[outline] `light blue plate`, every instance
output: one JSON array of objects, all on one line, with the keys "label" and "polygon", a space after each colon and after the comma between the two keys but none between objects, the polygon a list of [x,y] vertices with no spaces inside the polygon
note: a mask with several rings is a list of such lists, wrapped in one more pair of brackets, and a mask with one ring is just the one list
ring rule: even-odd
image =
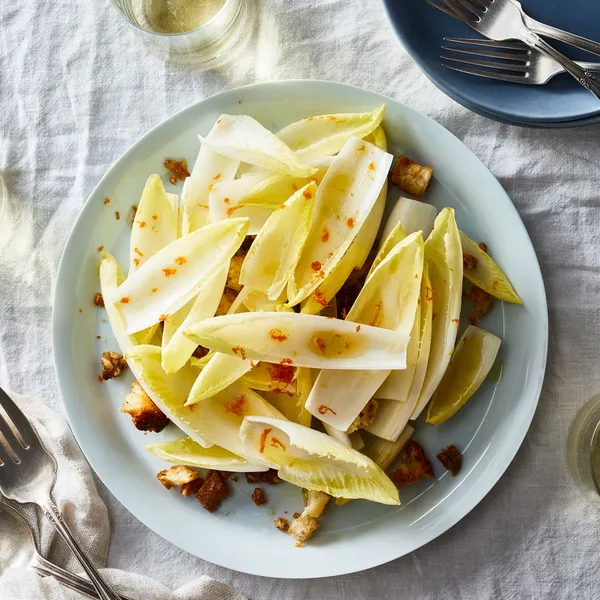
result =
[{"label": "light blue plate", "polygon": [[[600,102],[571,77],[565,74],[558,76],[545,86],[533,86],[514,84],[476,77],[450,70],[441,66],[443,37],[480,37],[475,31],[457,20],[439,11],[422,0],[384,0],[388,15],[403,45],[424,72],[442,91],[467,108],[494,119],[515,124],[540,127],[555,127],[554,123],[560,123],[559,127],[569,127],[600,121]],[[532,16],[544,22],[599,41],[600,3],[594,0],[574,0],[570,2],[542,0],[522,0],[523,7]],[[559,49],[574,59],[600,61],[599,57],[553,42]]]},{"label": "light blue plate", "polygon": [[[73,431],[90,464],[111,492],[141,521],[172,543],[206,560],[238,571],[280,578],[310,578],[336,575],[367,569],[409,553],[447,530],[469,512],[490,490],[508,466],[524,438],[536,408],[545,369],[548,332],[546,299],[539,266],[530,239],[511,201],[493,175],[458,139],[432,120],[391,99],[353,87],[317,81],[291,81],[256,85],[218,94],[183,110],[149,132],[115,163],[93,191],[74,226],[61,261],[54,300],[53,331],[54,358],[63,401]],[[206,134],[221,112],[251,114],[273,131],[297,119],[323,113],[368,110],[386,102],[385,126],[391,150],[432,166],[436,175],[426,200],[439,207],[454,206],[460,227],[476,240],[485,240],[525,302],[524,307],[498,304],[482,325],[504,339],[499,358],[504,366],[501,382],[487,382],[457,415],[438,428],[418,423],[416,435],[433,462],[436,478],[401,491],[401,507],[387,507],[359,500],[329,509],[318,535],[301,550],[272,525],[275,514],[289,518],[301,505],[299,490],[288,485],[265,486],[270,504],[257,509],[249,498],[252,486],[239,482],[232,498],[213,516],[202,509],[195,500],[165,490],[156,479],[156,473],[166,466],[143,449],[145,444],[175,437],[176,431],[145,435],[135,430],[119,409],[130,383],[128,376],[102,384],[97,381],[102,350],[118,350],[102,310],[95,308],[92,298],[99,289],[97,269],[101,244],[126,266],[129,231],[124,219],[115,220],[115,209],[126,215],[132,203],[136,203],[148,175],[161,172],[165,157],[185,157],[192,164],[198,149],[197,133]],[[464,466],[458,477],[452,478],[435,459],[435,454],[451,443],[464,452]],[[395,189],[390,192],[390,206],[398,195]]]}]

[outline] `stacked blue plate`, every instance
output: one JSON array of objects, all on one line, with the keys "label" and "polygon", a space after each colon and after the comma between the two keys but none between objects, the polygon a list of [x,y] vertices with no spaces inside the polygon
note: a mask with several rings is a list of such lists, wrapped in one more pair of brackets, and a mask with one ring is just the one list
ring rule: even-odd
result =
[{"label": "stacked blue plate", "polygon": [[[600,102],[566,73],[558,76],[545,85],[539,86],[507,83],[456,72],[441,66],[443,37],[480,38],[477,33],[459,21],[439,11],[422,0],[384,0],[389,17],[403,45],[424,72],[440,90],[470,110],[487,117],[508,124],[547,128],[564,128],[600,123]],[[600,42],[600,0],[521,0],[524,10],[531,16],[540,21]],[[557,48],[575,60],[600,61],[600,57],[551,41]]]}]

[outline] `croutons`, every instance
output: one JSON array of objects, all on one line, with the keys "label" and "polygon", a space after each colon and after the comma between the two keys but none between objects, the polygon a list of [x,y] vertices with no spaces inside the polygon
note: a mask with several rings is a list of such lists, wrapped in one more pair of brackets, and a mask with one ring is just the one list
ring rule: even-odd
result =
[{"label": "croutons", "polygon": [[352,433],[360,429],[364,429],[370,425],[374,421],[378,405],[377,399],[376,401],[373,397],[365,406],[350,426],[347,431],[348,434]]},{"label": "croutons", "polygon": [[277,470],[271,469],[265,472],[251,472],[245,473],[246,481],[249,483],[257,483],[278,484],[281,480],[278,476]]},{"label": "croutons", "polygon": [[241,291],[242,287],[239,282],[239,278],[241,270],[242,264],[245,258],[245,254],[239,250],[231,259],[228,273],[227,277],[226,286],[227,287],[237,292]]},{"label": "croutons", "polygon": [[221,503],[230,494],[230,488],[225,478],[218,471],[209,471],[205,481],[201,488],[197,492],[195,497],[206,510],[212,513],[218,509]]},{"label": "croutons", "polygon": [[290,526],[289,525],[288,533],[300,544],[310,539],[319,526],[318,520],[314,517],[306,515],[302,515],[294,520]]},{"label": "croutons", "polygon": [[473,285],[470,289],[466,296],[474,303],[474,312],[468,317],[474,326],[478,320],[484,316],[490,311],[493,306],[493,299],[490,294]]},{"label": "croutons", "polygon": [[180,465],[175,465],[167,469],[159,472],[157,476],[158,480],[169,490],[175,486],[179,487],[182,495],[187,496],[196,494],[203,485],[204,481],[198,473],[186,466]]},{"label": "croutons", "polygon": [[219,316],[227,314],[230,308],[237,296],[237,293],[233,290],[225,286],[223,294],[219,302],[219,304],[215,313],[215,316]]},{"label": "croutons", "polygon": [[431,167],[421,165],[402,155],[400,155],[392,169],[390,177],[392,182],[402,190],[418,198],[423,197],[431,182],[433,171]]},{"label": "croutons", "polygon": [[111,351],[107,351],[102,353],[101,359],[102,369],[101,376],[104,381],[109,380],[120,376],[123,371],[127,368],[127,363],[121,354]]},{"label": "croutons", "polygon": [[273,521],[276,528],[283,532],[287,532],[289,529],[289,524],[287,520],[281,517],[279,517]]},{"label": "croutons", "polygon": [[310,539],[319,526],[318,518],[320,517],[331,499],[329,495],[323,492],[315,491],[311,491],[303,489],[302,494],[305,507],[301,514],[294,514],[294,519],[292,523],[289,527],[288,533],[300,544]]},{"label": "croutons", "polygon": [[125,398],[121,409],[124,413],[129,414],[135,427],[140,431],[161,432],[169,423],[169,418],[159,409],[142,388],[138,381],[134,381],[129,392]]},{"label": "croutons", "polygon": [[259,487],[255,488],[251,496],[252,499],[256,506],[258,507],[266,503],[267,503],[267,499],[263,490]]},{"label": "croutons", "polygon": [[398,487],[400,487],[416,483],[422,479],[433,477],[433,472],[430,461],[427,458],[421,446],[416,441],[410,441],[407,445],[405,451],[405,456],[402,458],[398,469],[388,474],[392,482]]},{"label": "croutons", "polygon": [[459,473],[462,466],[462,455],[454,445],[450,445],[441,452],[436,455],[438,459],[447,470],[451,471],[453,477]]}]

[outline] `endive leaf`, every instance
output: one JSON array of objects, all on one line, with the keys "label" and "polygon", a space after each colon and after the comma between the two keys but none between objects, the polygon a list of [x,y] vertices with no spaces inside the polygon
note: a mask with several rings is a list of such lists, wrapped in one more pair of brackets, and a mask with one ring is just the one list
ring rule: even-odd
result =
[{"label": "endive leaf", "polygon": [[169,375],[164,372],[161,365],[161,352],[159,346],[139,345],[128,349],[124,355],[132,372],[144,390],[152,400],[170,420],[195,441],[205,447],[209,447],[215,443],[204,436],[202,430],[198,425],[198,418],[190,409],[184,406],[186,399],[197,376],[198,370],[188,365],[184,366],[177,374]]},{"label": "endive leaf", "polygon": [[134,333],[165,319],[192,299],[196,294],[200,283],[207,277],[229,261],[244,239],[248,228],[247,220],[233,219],[222,223],[207,226],[173,242],[156,254],[118,288],[115,295],[107,300],[118,303],[125,321],[127,333]]},{"label": "endive leaf", "polygon": [[254,464],[268,463],[259,457],[249,456],[240,439],[240,427],[245,416],[271,417],[284,419],[284,417],[277,409],[267,402],[260,395],[238,382],[236,382],[214,396],[187,408],[194,412],[194,419],[197,419],[198,429],[205,438],[238,455],[245,457]]},{"label": "endive leaf", "polygon": [[459,323],[462,295],[463,262],[460,238],[453,209],[445,207],[436,218],[434,229],[425,244],[425,256],[428,266],[431,283],[431,294],[433,298],[433,316],[430,354],[424,382],[412,418],[417,418],[437,388],[445,372],[454,349]]},{"label": "endive leaf", "polygon": [[199,136],[200,140],[215,152],[225,156],[251,164],[264,169],[295,176],[306,177],[313,175],[316,169],[302,162],[289,147],[252,117],[244,115],[235,116],[222,114],[211,132],[211,136],[206,138]]},{"label": "endive leaf", "polygon": [[376,202],[363,225],[350,246],[342,258],[333,268],[316,290],[303,302],[301,312],[308,314],[317,314],[327,307],[335,300],[335,296],[355,268],[361,268],[368,256],[375,240],[379,229],[386,201],[387,181],[383,187]]},{"label": "endive leaf", "polygon": [[353,449],[360,451],[364,448],[365,444],[360,431],[358,430],[350,434],[349,437]]},{"label": "endive leaf", "polygon": [[330,425],[326,423],[323,424],[325,430],[328,435],[341,443],[347,447],[352,448],[352,442],[349,435],[345,431],[341,431]]},{"label": "endive leaf", "polygon": [[186,335],[196,343],[213,350],[246,359],[317,368],[356,369],[383,369],[404,368],[406,347],[409,336],[393,331],[320,316],[283,312],[266,312],[231,314],[198,322],[187,329]]},{"label": "endive leaf", "polygon": [[363,138],[367,141],[375,145],[386,152],[388,148],[386,135],[383,127],[381,124],[376,128],[368,135]]},{"label": "endive leaf", "polygon": [[[394,331],[398,337],[408,341],[414,323],[420,295],[424,248],[422,236],[418,231],[397,244],[366,282],[358,297],[348,313],[347,320],[361,324],[360,326],[370,325]],[[326,370],[319,374],[306,405],[307,410],[324,422],[341,431],[346,431],[389,374],[386,370],[355,371],[348,373],[337,370]],[[406,361],[401,368],[406,369]]]},{"label": "endive leaf", "polygon": [[484,291],[497,298],[504,301],[519,304],[523,303],[515,291],[507,277],[499,267],[487,253],[464,233],[460,231],[460,236],[463,255],[470,255],[476,259],[474,268],[465,268],[463,273],[465,278]]},{"label": "endive leaf", "polygon": [[262,172],[266,174],[263,180],[255,183],[247,194],[243,198],[240,202],[242,204],[262,204],[266,203],[270,204],[279,205],[294,194],[299,189],[312,181],[319,185],[334,159],[334,157],[328,157],[309,161],[310,166],[314,167],[318,170],[309,178],[305,177],[294,177],[278,173]]},{"label": "endive leaf", "polygon": [[111,328],[120,349],[123,354],[131,347],[136,345],[136,340],[133,336],[125,334],[125,322],[118,307],[107,300],[114,296],[118,287],[125,279],[120,267],[118,263],[114,257],[108,253],[102,251],[102,259],[99,269],[100,284],[102,296],[105,300],[105,307]]},{"label": "endive leaf", "polygon": [[181,221],[182,215],[180,210],[179,197],[177,194],[170,193],[166,193],[167,199],[176,217],[177,223],[177,233],[176,237],[181,237]]},{"label": "endive leaf", "polygon": [[155,456],[167,462],[199,468],[233,472],[255,472],[266,471],[268,467],[261,465],[255,465],[246,459],[215,445],[205,449],[190,438],[182,438],[180,439],[148,445],[144,447]]},{"label": "endive leaf", "polygon": [[[387,180],[386,180],[373,207],[366,220],[348,249],[344,255],[319,286],[315,292],[303,301],[301,312],[308,314],[325,314],[323,310],[328,309],[335,300],[335,296],[354,269],[360,269],[367,259],[378,233],[386,203],[387,193]],[[383,151],[387,151],[387,140],[383,128],[380,124],[365,140],[374,144]],[[337,315],[337,310],[333,313]]]},{"label": "endive leaf", "polygon": [[303,414],[306,414],[302,406],[299,405],[293,395],[289,395],[285,393],[262,392],[262,394],[267,402],[268,402],[274,407],[287,419],[296,423],[300,423],[303,419]]},{"label": "endive leaf", "polygon": [[248,174],[236,180],[214,185],[209,197],[209,202],[212,222],[218,222],[233,217],[248,217],[250,221],[249,235],[256,235],[260,230],[273,211],[287,200],[298,190],[313,181],[319,185],[333,159],[321,159],[310,163],[319,169],[311,178],[301,177],[295,177],[267,171],[260,171]]},{"label": "endive leaf", "polygon": [[194,357],[190,358],[190,365],[195,367],[200,370],[204,368],[209,361],[216,353],[209,351],[206,355],[200,358]]},{"label": "endive leaf", "polygon": [[[241,203],[252,189],[265,180],[268,175],[264,173],[248,174],[242,178],[214,185],[209,196],[210,217],[213,222],[217,223],[233,218],[249,218],[249,224],[248,235],[256,235],[260,230],[273,211],[277,208],[278,203],[270,202],[265,198],[261,203]],[[286,200],[288,196],[280,199],[280,203]]]},{"label": "endive leaf", "polygon": [[376,256],[369,270],[368,276],[370,276],[396,245],[404,239],[405,239],[406,235],[400,222],[399,221],[386,238],[384,238],[379,248]]},{"label": "endive leaf", "polygon": [[[403,402],[403,407],[394,407],[397,416],[389,419],[385,418],[386,410],[379,410],[384,405],[380,404],[373,423],[368,429],[377,435],[395,439],[396,433],[400,432],[411,416],[417,402],[426,374],[431,342],[431,333],[433,310],[433,298],[431,294],[431,284],[428,273],[427,263],[424,264],[419,306],[417,311],[419,320],[415,319],[416,331],[414,325],[411,334],[411,340],[407,354],[407,364],[414,364],[414,368],[401,371],[392,371],[382,386],[374,396]],[[381,427],[388,431],[393,428],[393,433],[382,435]],[[414,354],[415,349],[410,347],[417,341],[416,358]]]},{"label": "endive leaf", "polygon": [[292,367],[264,362],[260,362],[254,366],[242,377],[241,381],[246,385],[252,389],[277,393],[284,393],[289,395],[293,395],[297,393],[296,374],[299,369]]},{"label": "endive leaf", "polygon": [[302,367],[298,367],[295,374],[296,378],[295,382],[297,390],[294,399],[296,402],[297,413],[297,418],[294,419],[290,418],[290,420],[307,427],[311,427],[312,415],[306,410],[305,405],[308,398],[316,377],[316,372],[308,368]]},{"label": "endive leaf", "polygon": [[221,298],[227,277],[227,270],[225,266],[201,283],[197,295],[185,305],[167,318],[164,322],[162,353],[162,367],[169,374],[178,371],[189,360],[197,346],[186,337],[183,332],[188,325],[214,316]]},{"label": "endive leaf", "polygon": [[410,425],[407,425],[394,443],[375,436],[367,434],[363,434],[366,438],[365,446],[362,452],[370,458],[385,471],[391,466],[394,461],[400,454],[414,432],[414,428]]},{"label": "endive leaf", "polygon": [[265,416],[281,418],[281,414],[258,395],[245,386],[235,383],[215,396],[193,406],[184,405],[198,373],[197,369],[187,365],[173,375],[167,375],[161,367],[160,349],[154,346],[135,346],[126,353],[126,359],[134,374],[148,395],[175,424],[194,440],[206,447],[215,444],[240,456],[248,458],[243,449],[239,435],[239,429],[244,416],[249,415]]},{"label": "endive leaf", "polygon": [[217,352],[211,358],[205,365],[194,384],[190,392],[186,405],[188,406],[207,399],[221,391],[239,379],[252,368],[251,361],[228,355]]},{"label": "endive leaf", "polygon": [[[210,223],[209,204],[209,193],[215,183],[232,180],[235,176],[239,166],[239,161],[212,151],[207,144],[202,144],[190,176],[184,182],[182,193],[182,235],[186,235]],[[212,139],[216,126],[215,124],[207,136],[208,140]]]},{"label": "endive leaf", "polygon": [[385,398],[405,402],[408,398],[409,393],[415,373],[417,365],[419,350],[421,323],[421,302],[417,308],[413,325],[410,335],[410,340],[407,351],[407,367],[403,370],[392,371],[374,394],[374,397],[378,399]]},{"label": "endive leaf", "polygon": [[404,197],[400,197],[397,201],[387,221],[382,235],[382,239],[386,239],[399,222],[401,224],[405,234],[407,235],[416,231],[422,231],[425,239],[428,237],[433,229],[437,211],[435,207],[426,203]]},{"label": "endive leaf", "polygon": [[492,367],[495,361],[501,342],[498,337],[480,328],[473,326],[469,326],[460,339],[446,371],[428,406],[426,422],[435,425],[443,423],[457,412],[479,388]]},{"label": "endive leaf", "polygon": [[166,193],[161,177],[155,174],[149,177],[145,185],[133,222],[130,240],[130,259],[129,278],[145,262],[163,248],[178,238],[178,214],[174,209]]},{"label": "endive leaf", "polygon": [[382,105],[370,113],[352,113],[332,114],[310,117],[288,125],[277,133],[277,137],[291,148],[301,160],[307,161],[315,158],[331,156],[339,152],[346,142],[353,136],[361,138],[365,137],[378,127],[384,117],[385,105]]},{"label": "endive leaf", "polygon": [[284,291],[278,300],[273,301],[269,300],[265,292],[260,290],[252,290],[244,286],[232,304],[227,314],[235,314],[243,312],[270,311],[276,311],[283,307],[287,297]]},{"label": "endive leaf", "polygon": [[247,455],[256,456],[278,469],[279,476],[284,480],[308,490],[324,492],[332,496],[342,496],[349,499],[361,498],[385,504],[396,505],[400,503],[397,489],[387,476],[371,459],[348,447],[327,435],[291,422],[274,418],[254,417],[245,417],[240,433]]},{"label": "endive leaf", "polygon": [[304,426],[310,427],[312,419],[312,415],[305,409],[305,403],[313,383],[312,373],[311,369],[300,367],[296,368],[266,363],[259,363],[259,365],[265,365],[275,372],[280,380],[290,380],[290,371],[294,373],[295,380],[288,384],[284,381],[278,381],[278,387],[273,391],[269,391],[262,393],[266,400],[276,408],[289,420]]},{"label": "endive leaf", "polygon": [[311,182],[296,192],[278,209],[271,214],[250,248],[243,263],[239,279],[240,283],[252,290],[265,290],[270,301],[275,301],[282,293],[297,264],[310,229],[314,196],[317,188],[315,183]]},{"label": "endive leaf", "polygon": [[[327,172],[317,191],[315,199],[313,223],[300,260],[295,272],[288,285],[288,295],[290,307],[297,304],[314,292],[345,254],[371,211],[387,178],[392,156],[354,136],[344,146]],[[315,266],[321,267],[315,271]]]}]

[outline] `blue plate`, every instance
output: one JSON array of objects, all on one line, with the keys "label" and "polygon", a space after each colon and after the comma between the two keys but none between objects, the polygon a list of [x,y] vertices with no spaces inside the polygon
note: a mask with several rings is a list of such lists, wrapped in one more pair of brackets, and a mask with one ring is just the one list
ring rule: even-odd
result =
[{"label": "blue plate", "polygon": [[[441,47],[444,37],[478,37],[477,33],[457,20],[442,13],[422,0],[383,0],[391,21],[404,46],[428,77],[446,94],[471,110],[492,118],[521,125],[546,126],[557,123],[564,127],[577,126],[579,121],[597,118],[600,122],[600,102],[567,74],[557,77],[545,86],[529,86],[489,80],[452,71],[441,66]],[[595,0],[574,0],[567,2],[560,0],[522,0],[523,7],[531,16],[547,23],[593,39],[599,39],[600,3]],[[595,56],[557,43],[557,48],[577,60],[593,60]]]}]

